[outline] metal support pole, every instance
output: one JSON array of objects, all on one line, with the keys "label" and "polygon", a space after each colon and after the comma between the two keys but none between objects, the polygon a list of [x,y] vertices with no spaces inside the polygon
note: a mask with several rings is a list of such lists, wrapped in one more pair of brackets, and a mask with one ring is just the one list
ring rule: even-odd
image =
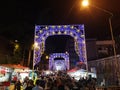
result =
[{"label": "metal support pole", "polygon": [[[112,25],[111,20],[113,16],[109,17],[109,23],[111,36],[112,41],[113,51],[115,62],[115,75],[112,76],[115,76],[118,81],[118,72],[117,74],[118,70],[118,61],[116,56],[118,55],[116,55],[115,42],[113,34]],[[116,80],[114,83],[115,85]],[[114,78],[114,80],[115,80],[115,79]]]},{"label": "metal support pole", "polygon": [[120,84],[120,80],[119,77],[120,79],[119,74],[119,63],[117,57],[116,49],[115,46],[115,42],[113,33],[112,22],[111,20],[113,16],[113,13],[109,11],[102,8],[98,7],[94,5],[91,5],[91,6],[96,8],[97,9],[102,11],[110,15],[109,20],[109,24],[111,36],[112,44],[113,48],[113,52],[115,61],[115,70],[117,77],[117,78]]},{"label": "metal support pole", "polygon": [[116,51],[115,44],[115,42],[113,34],[112,25],[111,21],[112,15],[109,19],[109,23],[110,27],[111,36],[113,48],[114,55],[115,61],[116,72],[118,69],[118,63]]}]

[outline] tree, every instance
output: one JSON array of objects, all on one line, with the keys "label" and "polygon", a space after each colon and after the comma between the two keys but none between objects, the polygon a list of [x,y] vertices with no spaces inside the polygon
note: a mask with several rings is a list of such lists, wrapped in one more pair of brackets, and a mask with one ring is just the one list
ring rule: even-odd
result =
[{"label": "tree", "polygon": [[12,49],[10,49],[12,53],[11,54],[11,61],[10,59],[11,63],[16,64],[21,63],[22,57],[22,46],[21,48],[22,45],[16,40],[14,41],[10,41],[10,48]]}]

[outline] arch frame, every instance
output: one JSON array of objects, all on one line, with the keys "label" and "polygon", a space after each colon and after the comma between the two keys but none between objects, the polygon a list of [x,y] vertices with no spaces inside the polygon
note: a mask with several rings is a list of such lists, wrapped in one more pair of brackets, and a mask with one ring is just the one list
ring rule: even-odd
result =
[{"label": "arch frame", "polygon": [[55,62],[55,60],[53,59],[58,58],[64,58],[65,62],[65,66],[68,71],[70,69],[69,65],[70,67],[69,62],[69,53],[52,53],[51,55],[50,53],[49,60],[49,70],[52,70],[53,65]]},{"label": "arch frame", "polygon": [[68,35],[74,38],[74,46],[75,50],[79,57],[79,61],[84,62],[86,65],[87,61],[86,52],[86,47],[85,36],[84,25],[82,24],[78,25],[36,25],[35,28],[34,40],[34,44],[36,44],[36,46],[34,46],[33,59],[33,67],[38,64],[41,60],[41,57],[45,50],[45,43],[46,39],[50,36],[59,35]]}]

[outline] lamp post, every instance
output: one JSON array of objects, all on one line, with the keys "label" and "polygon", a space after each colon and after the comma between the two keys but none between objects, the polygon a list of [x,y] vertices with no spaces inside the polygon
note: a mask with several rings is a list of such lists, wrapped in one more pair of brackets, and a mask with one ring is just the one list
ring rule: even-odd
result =
[{"label": "lamp post", "polygon": [[[38,42],[35,42],[32,47],[34,50],[33,51],[34,54],[35,52],[35,48],[37,50],[40,48],[38,44]],[[33,71],[35,68],[34,67],[35,63],[33,59],[33,67],[32,65]],[[36,56],[33,54],[33,58]]]},{"label": "lamp post", "polygon": [[82,2],[82,6],[86,7],[90,6],[89,5],[105,13],[109,15],[109,20],[108,18],[109,22],[109,25],[111,37],[112,42],[113,50],[115,61],[115,68],[116,70],[115,71],[118,77],[119,75],[119,63],[117,59],[116,49],[115,46],[115,42],[113,33],[112,22],[113,13],[105,9],[98,7],[94,5],[90,5],[89,2],[88,0],[83,0]]}]

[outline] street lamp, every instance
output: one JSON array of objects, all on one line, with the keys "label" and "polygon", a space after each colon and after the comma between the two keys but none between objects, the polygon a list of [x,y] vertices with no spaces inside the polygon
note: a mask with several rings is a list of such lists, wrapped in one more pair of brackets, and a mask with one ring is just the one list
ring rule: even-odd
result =
[{"label": "street lamp", "polygon": [[49,58],[48,54],[45,58],[48,59],[49,59]]},{"label": "street lamp", "polygon": [[[115,66],[117,75],[119,75],[119,69],[118,69],[119,67],[119,62],[118,62],[116,53],[115,42],[113,33],[112,22],[111,20],[113,16],[113,13],[109,11],[102,8],[98,7],[94,5],[89,5],[89,1],[87,0],[83,0],[82,2],[82,6],[85,7],[89,6],[88,5],[93,7],[101,11],[102,11],[107,14],[110,15],[108,21],[109,19],[109,24],[111,36],[112,43],[114,56],[115,60]],[[118,70],[118,74],[117,71],[117,69]]]},{"label": "street lamp", "polygon": [[90,5],[89,4],[88,0],[83,0],[82,2],[82,6],[86,7]]}]

